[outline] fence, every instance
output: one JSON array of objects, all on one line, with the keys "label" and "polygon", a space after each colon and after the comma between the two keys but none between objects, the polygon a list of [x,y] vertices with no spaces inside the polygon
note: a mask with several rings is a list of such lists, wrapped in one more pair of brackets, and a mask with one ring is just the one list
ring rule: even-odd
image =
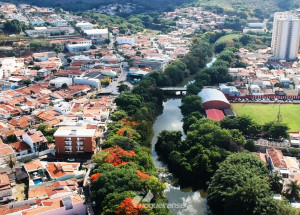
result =
[{"label": "fence", "polygon": [[286,100],[291,99],[296,100],[300,100],[300,96],[284,96],[268,95],[252,95],[240,96],[236,96],[224,95],[226,96],[228,100],[241,99],[272,99],[277,98],[279,100]]},{"label": "fence", "polygon": [[24,155],[17,156],[18,161],[19,160],[23,160],[25,158],[30,158],[39,157],[44,155],[49,154],[55,155],[55,151],[48,149],[49,150],[45,150],[41,152],[37,152]]},{"label": "fence", "polygon": [[28,187],[32,188],[42,186],[58,181],[63,181],[73,178],[79,179],[84,177],[84,174],[76,175],[72,174],[68,175],[70,174],[66,175],[65,175],[50,181],[41,183],[35,185],[31,185]]}]

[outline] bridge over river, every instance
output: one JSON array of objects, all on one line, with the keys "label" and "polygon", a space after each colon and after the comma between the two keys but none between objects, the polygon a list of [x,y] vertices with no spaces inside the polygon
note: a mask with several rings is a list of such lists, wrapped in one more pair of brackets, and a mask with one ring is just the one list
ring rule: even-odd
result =
[{"label": "bridge over river", "polygon": [[166,94],[181,95],[186,95],[187,89],[188,88],[182,87],[161,87],[160,89],[166,93]]}]

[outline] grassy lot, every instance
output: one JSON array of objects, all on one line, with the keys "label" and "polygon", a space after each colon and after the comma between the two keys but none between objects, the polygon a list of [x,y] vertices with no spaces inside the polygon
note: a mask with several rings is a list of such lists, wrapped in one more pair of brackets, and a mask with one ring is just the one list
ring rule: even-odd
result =
[{"label": "grassy lot", "polygon": [[[267,122],[277,120],[277,117],[279,109],[279,104],[252,104],[242,103],[234,104],[233,102],[232,107],[233,109],[237,115],[248,115],[252,117],[257,123],[262,124],[266,123]],[[281,111],[282,121],[288,125],[290,129],[288,130],[293,131],[300,131],[300,105],[286,104],[282,104],[280,108]]]}]

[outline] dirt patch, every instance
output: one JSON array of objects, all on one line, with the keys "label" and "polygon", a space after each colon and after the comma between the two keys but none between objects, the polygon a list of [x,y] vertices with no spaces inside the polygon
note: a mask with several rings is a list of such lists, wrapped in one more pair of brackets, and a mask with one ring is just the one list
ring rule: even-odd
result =
[{"label": "dirt patch", "polygon": [[25,200],[25,194],[24,190],[25,184],[24,183],[20,184],[15,184],[17,185],[12,188],[13,196],[16,200],[16,201],[20,201]]}]

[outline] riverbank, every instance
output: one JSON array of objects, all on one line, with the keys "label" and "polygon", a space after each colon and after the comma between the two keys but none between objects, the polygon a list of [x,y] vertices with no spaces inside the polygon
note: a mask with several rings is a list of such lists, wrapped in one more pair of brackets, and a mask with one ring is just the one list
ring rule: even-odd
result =
[{"label": "riverbank", "polygon": [[[161,169],[168,170],[167,165],[160,160],[154,147],[157,141],[157,137],[163,130],[176,131],[181,131],[183,134],[183,127],[182,117],[181,111],[179,107],[181,104],[181,98],[171,98],[162,104],[164,108],[162,114],[158,116],[153,126],[154,135],[152,141],[152,158],[156,168]],[[165,194],[170,204],[179,204],[186,205],[186,208],[170,208],[170,213],[177,215],[190,214],[194,215],[199,214],[203,215],[207,214],[207,207],[204,190],[198,191],[194,191],[190,188],[186,188],[182,189],[178,186],[173,186],[166,180],[167,185],[167,189],[165,190]],[[173,175],[169,178],[174,181]],[[164,180],[162,176],[162,180]],[[185,136],[182,137],[185,138]]]}]

